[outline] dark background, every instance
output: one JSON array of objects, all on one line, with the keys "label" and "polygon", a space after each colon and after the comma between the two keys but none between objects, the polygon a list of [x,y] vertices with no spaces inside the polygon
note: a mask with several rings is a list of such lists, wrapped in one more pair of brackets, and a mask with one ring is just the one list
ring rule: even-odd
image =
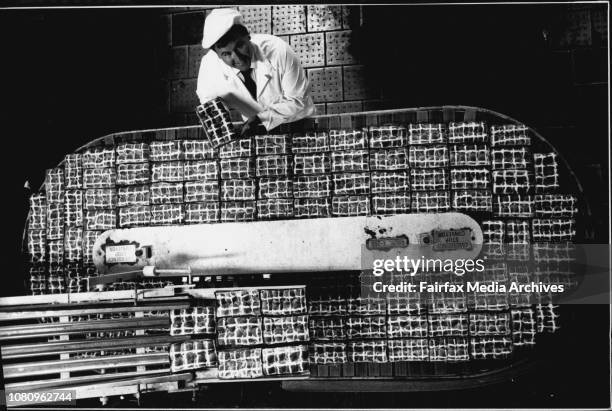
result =
[{"label": "dark background", "polygon": [[[587,9],[588,13],[600,13],[603,5],[572,6],[566,5],[485,5],[479,6],[364,6],[362,28],[354,30],[352,49],[366,67],[368,85],[382,93],[378,108],[409,107],[450,104],[472,105],[499,111],[533,127],[552,142],[569,161],[584,186],[585,194],[592,206],[589,237],[592,242],[608,243],[608,69],[607,37],[592,26],[587,41],[567,34],[577,28],[571,17]],[[23,285],[20,250],[29,193],[24,187],[26,180],[35,191],[44,180],[44,170],[60,163],[64,155],[95,138],[113,132],[173,125],[173,118],[158,109],[169,98],[159,81],[168,61],[159,37],[161,9],[66,10],[0,10],[2,105],[4,185],[11,188],[4,192],[5,239],[3,295],[15,294]],[[482,389],[448,393],[307,395],[280,392],[276,386],[258,383],[240,388],[230,384],[204,395],[200,406],[241,406],[446,407],[609,407],[609,306],[571,308],[572,325],[563,334],[558,347],[549,352],[551,360],[536,373],[505,384]],[[190,396],[145,396],[144,404],[153,407],[190,405]]]}]

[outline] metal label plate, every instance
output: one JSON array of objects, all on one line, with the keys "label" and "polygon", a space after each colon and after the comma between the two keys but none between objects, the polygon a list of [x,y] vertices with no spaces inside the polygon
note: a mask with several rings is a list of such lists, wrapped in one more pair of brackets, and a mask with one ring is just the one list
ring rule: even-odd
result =
[{"label": "metal label plate", "polygon": [[472,230],[468,228],[462,228],[464,229],[433,230],[431,235],[432,241],[432,247],[434,251],[450,251],[463,249],[468,250],[472,249]]},{"label": "metal label plate", "polygon": [[369,250],[384,250],[386,251],[395,248],[404,248],[408,247],[409,243],[408,238],[400,236],[401,237],[383,238],[373,238],[367,239],[366,244],[366,248]]},{"label": "metal label plate", "polygon": [[106,264],[127,263],[134,263],[137,261],[136,250],[136,245],[132,244],[127,245],[108,245],[105,250],[105,260]]}]

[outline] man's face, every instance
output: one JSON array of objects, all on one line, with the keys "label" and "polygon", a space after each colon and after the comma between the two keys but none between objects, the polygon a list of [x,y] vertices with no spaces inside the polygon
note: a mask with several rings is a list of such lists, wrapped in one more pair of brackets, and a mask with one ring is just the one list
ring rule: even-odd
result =
[{"label": "man's face", "polygon": [[241,37],[234,41],[231,41],[223,47],[215,47],[215,50],[218,56],[228,65],[241,71],[244,71],[250,68],[251,62],[251,54],[250,35]]}]

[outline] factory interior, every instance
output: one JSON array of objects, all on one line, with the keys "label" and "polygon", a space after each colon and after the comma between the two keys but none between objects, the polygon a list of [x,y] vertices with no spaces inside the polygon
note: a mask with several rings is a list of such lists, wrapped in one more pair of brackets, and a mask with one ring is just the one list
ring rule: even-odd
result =
[{"label": "factory interior", "polygon": [[[269,34],[283,39],[301,60],[317,114],[295,125],[285,124],[268,134],[239,138],[240,112],[221,103],[200,105],[196,91],[206,20],[215,6],[188,1],[180,5],[83,7],[68,0],[63,7],[0,8],[3,94],[5,172],[10,190],[4,194],[4,260],[9,262],[0,291],[0,374],[6,393],[73,390],[73,405],[86,408],[594,408],[610,408],[609,201],[609,3],[537,4],[308,4],[235,6],[252,34]],[[562,284],[572,290],[567,300],[522,300],[522,293],[436,293],[415,301],[405,295],[372,296],[363,291],[377,280],[362,268],[365,254],[389,251],[386,245],[430,239],[459,230],[471,232],[470,247],[457,251],[462,258],[488,257],[482,281],[531,279]],[[599,278],[599,299],[577,298],[594,277]],[[481,277],[431,273],[431,281],[476,281]],[[597,263],[559,254],[571,251],[599,253]],[[491,246],[504,244],[503,258]],[[30,398],[20,405],[42,405]]]}]

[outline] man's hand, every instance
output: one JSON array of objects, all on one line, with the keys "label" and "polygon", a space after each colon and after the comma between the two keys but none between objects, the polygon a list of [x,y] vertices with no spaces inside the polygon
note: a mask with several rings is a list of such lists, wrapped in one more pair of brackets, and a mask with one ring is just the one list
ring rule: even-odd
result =
[{"label": "man's hand", "polygon": [[260,118],[256,114],[245,121],[241,129],[240,133],[241,137],[247,137],[252,136],[256,134],[257,130],[261,130],[262,126]]}]

